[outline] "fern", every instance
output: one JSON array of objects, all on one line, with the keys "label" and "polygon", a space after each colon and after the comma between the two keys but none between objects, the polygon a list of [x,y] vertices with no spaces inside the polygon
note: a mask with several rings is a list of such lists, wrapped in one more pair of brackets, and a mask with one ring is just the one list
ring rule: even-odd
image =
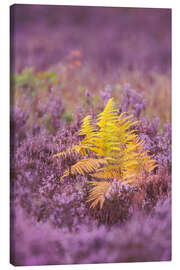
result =
[{"label": "fern", "polygon": [[77,154],[81,154],[82,156],[86,156],[86,151],[87,147],[86,146],[81,144],[80,142],[79,145],[72,145],[71,147],[67,148],[67,150],[53,155],[53,157],[62,157],[67,158],[69,156],[76,156]]},{"label": "fern", "polygon": [[[79,174],[83,175],[88,174],[92,177],[99,179],[99,181],[91,181],[94,187],[91,190],[87,201],[91,202],[91,207],[95,207],[99,203],[101,209],[107,195],[113,179],[116,179],[119,183],[138,184],[138,179],[144,171],[148,173],[157,167],[155,160],[151,159],[150,155],[148,155],[148,151],[144,151],[144,141],[141,140],[133,127],[138,121],[133,120],[133,115],[128,116],[124,113],[118,114],[118,109],[115,104],[113,98],[110,98],[103,112],[98,115],[96,123],[92,123],[91,116],[87,116],[83,119],[79,135],[83,135],[84,137],[78,145],[74,145],[63,152],[54,155],[54,157],[62,156],[66,158],[69,155],[75,155],[80,154],[83,158],[66,170],[60,180],[69,175],[75,175]],[[96,158],[84,158],[89,156],[91,152]]]},{"label": "fern", "polygon": [[90,183],[95,186],[91,189],[89,197],[90,198],[86,201],[88,202],[93,201],[90,207],[95,207],[99,202],[100,204],[100,209],[101,207],[102,209],[105,198],[109,192],[109,190],[111,183],[105,181],[99,182],[95,181],[91,181]]},{"label": "fern", "polygon": [[83,159],[78,162],[72,166],[71,167],[70,169],[66,170],[64,174],[61,178],[60,180],[62,180],[64,177],[69,175],[70,174],[76,175],[79,174],[84,175],[86,173],[90,173],[97,170],[102,164],[107,164],[107,160],[105,159],[96,159],[90,158],[88,159]]}]

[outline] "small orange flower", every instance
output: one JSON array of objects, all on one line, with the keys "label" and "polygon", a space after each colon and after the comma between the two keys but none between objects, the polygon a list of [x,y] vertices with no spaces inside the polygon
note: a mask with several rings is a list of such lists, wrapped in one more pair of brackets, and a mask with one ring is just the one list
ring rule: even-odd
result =
[{"label": "small orange flower", "polygon": [[71,53],[72,56],[77,57],[82,57],[82,52],[79,50],[72,50]]},{"label": "small orange flower", "polygon": [[77,60],[78,61],[74,61],[74,65],[78,66],[79,68],[81,66],[81,62]]}]

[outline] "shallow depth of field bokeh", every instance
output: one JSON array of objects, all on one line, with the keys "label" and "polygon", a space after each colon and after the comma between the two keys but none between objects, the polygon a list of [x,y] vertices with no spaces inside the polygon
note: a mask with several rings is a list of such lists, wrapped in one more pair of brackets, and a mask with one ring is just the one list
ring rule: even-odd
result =
[{"label": "shallow depth of field bokeh", "polygon": [[[171,9],[115,8],[25,5],[14,5],[11,9],[11,176],[11,262],[15,265],[76,264],[89,263],[153,261],[166,261],[171,259]],[[102,111],[107,102],[112,96],[116,102],[120,112],[126,112],[133,115],[138,121],[136,128],[141,139],[145,141],[144,149],[149,151],[149,153],[159,166],[149,176],[144,178],[139,189],[123,188],[116,196],[106,199],[102,209],[98,206],[90,209],[87,199],[89,191],[89,175],[67,176],[62,182],[58,181],[67,168],[78,161],[78,157],[62,158],[53,158],[54,154],[65,150],[79,140],[78,134],[83,118],[88,115],[94,117]]]}]

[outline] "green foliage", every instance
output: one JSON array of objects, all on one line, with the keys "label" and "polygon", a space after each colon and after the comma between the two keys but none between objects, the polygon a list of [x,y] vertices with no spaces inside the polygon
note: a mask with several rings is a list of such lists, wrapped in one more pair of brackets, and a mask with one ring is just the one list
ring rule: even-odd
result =
[{"label": "green foliage", "polygon": [[51,128],[51,116],[47,113],[45,117],[45,126],[49,131]]},{"label": "green foliage", "polygon": [[[99,202],[101,209],[105,199],[109,192],[113,180],[115,179],[120,183],[125,184],[125,183],[138,185],[138,182],[144,172],[149,173],[157,166],[155,161],[148,155],[148,151],[143,151],[144,142],[140,140],[135,129],[132,127],[138,122],[134,120],[132,115],[126,117],[125,113],[118,114],[118,109],[115,104],[112,97],[108,102],[103,111],[97,117],[96,123],[93,123],[90,115],[86,116],[83,120],[79,134],[84,137],[80,143],[69,148],[65,151],[53,156],[64,156],[80,154],[83,158],[68,169],[61,178],[62,179],[69,175],[76,175],[80,174],[83,175],[86,173],[93,177],[100,179],[104,179],[106,181],[90,181],[94,186],[90,192],[88,201],[93,201],[90,207],[95,207]],[[94,158],[88,158],[90,154]]]},{"label": "green foliage", "polygon": [[62,113],[62,118],[66,120],[67,123],[71,123],[73,119],[72,116],[72,114],[68,113],[64,113],[63,115]]},{"label": "green foliage", "polygon": [[20,88],[27,89],[27,87],[30,91],[30,95],[31,97],[36,94],[37,89],[49,90],[48,89],[53,86],[58,86],[60,89],[59,85],[61,86],[56,73],[49,70],[45,72],[37,72],[36,74],[32,68],[27,68],[23,70],[22,73],[14,75],[14,82],[15,88]]}]

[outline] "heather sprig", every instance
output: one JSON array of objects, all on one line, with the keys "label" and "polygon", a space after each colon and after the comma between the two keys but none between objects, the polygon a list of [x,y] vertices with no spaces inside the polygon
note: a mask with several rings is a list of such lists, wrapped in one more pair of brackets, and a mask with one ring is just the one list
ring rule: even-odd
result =
[{"label": "heather sprig", "polygon": [[139,119],[140,115],[141,115],[142,111],[144,111],[146,107],[146,101],[140,93],[138,93],[133,89],[132,89],[130,84],[126,83],[123,88],[121,98],[121,104],[120,108],[122,112],[126,112],[130,110],[132,110],[133,115],[137,118]]}]

